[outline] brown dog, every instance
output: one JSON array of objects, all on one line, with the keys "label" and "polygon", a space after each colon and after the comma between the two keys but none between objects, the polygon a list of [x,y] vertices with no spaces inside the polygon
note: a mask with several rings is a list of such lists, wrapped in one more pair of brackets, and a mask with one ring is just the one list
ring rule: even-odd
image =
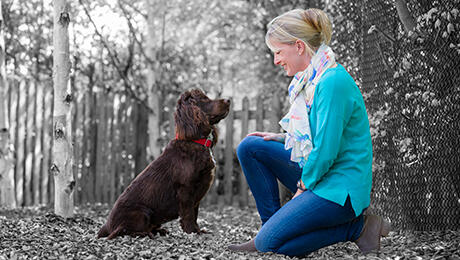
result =
[{"label": "brown dog", "polygon": [[108,239],[124,235],[153,237],[157,232],[163,235],[168,231],[160,228],[161,224],[180,217],[180,223],[183,230],[187,233],[193,232],[198,233],[202,232],[197,223],[199,203],[209,189],[214,177],[215,163],[210,149],[217,142],[217,134],[215,125],[229,113],[230,101],[225,99],[211,100],[200,90],[195,89],[183,93],[178,101],[175,114],[176,128],[176,139],[169,142],[163,153],[154,161],[147,166],[131,183],[117,199],[105,225],[99,230],[98,237],[108,237]]}]

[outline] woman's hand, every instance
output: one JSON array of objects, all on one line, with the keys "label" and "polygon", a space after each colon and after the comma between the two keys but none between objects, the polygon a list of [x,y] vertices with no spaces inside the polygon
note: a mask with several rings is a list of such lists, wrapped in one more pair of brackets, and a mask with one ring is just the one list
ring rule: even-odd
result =
[{"label": "woman's hand", "polygon": [[298,188],[295,194],[292,198],[293,199],[298,196],[304,192],[306,188],[302,180],[300,180],[300,184],[302,189]]},{"label": "woman's hand", "polygon": [[254,132],[247,135],[248,136],[258,136],[263,137],[263,139],[267,141],[270,140],[277,141],[283,143],[284,143],[285,139],[285,134],[281,133],[260,132],[259,132]]},{"label": "woman's hand", "polygon": [[296,193],[294,195],[291,200],[295,198],[304,192],[305,191],[300,190],[302,189],[297,189]]}]

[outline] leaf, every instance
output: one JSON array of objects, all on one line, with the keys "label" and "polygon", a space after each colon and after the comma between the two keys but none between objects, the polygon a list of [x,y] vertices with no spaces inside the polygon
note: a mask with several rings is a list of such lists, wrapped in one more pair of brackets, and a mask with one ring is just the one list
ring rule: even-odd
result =
[{"label": "leaf", "polygon": [[455,31],[454,25],[451,23],[450,22],[447,26],[447,33],[449,33],[449,34]]},{"label": "leaf", "polygon": [[459,13],[459,10],[455,8],[450,11],[451,13],[454,17],[455,19]]},{"label": "leaf", "polygon": [[440,28],[441,24],[441,23],[440,19],[437,19],[435,23],[435,28],[438,29]]}]

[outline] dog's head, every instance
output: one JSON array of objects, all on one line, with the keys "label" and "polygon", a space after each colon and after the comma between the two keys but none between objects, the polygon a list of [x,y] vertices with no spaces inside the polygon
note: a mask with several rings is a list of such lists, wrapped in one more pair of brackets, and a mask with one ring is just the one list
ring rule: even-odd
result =
[{"label": "dog's head", "polygon": [[187,91],[182,94],[178,100],[175,114],[176,130],[176,139],[185,140],[205,138],[210,134],[212,128],[215,130],[213,125],[217,123],[228,115],[230,104],[230,100],[226,99],[220,99],[212,100],[205,95],[200,89],[195,89]]}]

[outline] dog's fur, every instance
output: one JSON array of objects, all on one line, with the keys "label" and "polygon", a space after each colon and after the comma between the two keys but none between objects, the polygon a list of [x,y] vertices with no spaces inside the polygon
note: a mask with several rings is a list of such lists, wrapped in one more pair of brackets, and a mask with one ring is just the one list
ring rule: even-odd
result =
[{"label": "dog's fur", "polygon": [[192,141],[197,139],[206,138],[211,134],[214,140],[213,145],[217,142],[217,134],[215,125],[229,113],[230,101],[225,99],[211,100],[199,89],[184,92],[178,100],[175,114],[176,128],[176,139],[169,142],[163,153],[140,173],[123,192],[115,203],[106,223],[98,232],[98,238],[103,237],[110,239],[123,235],[140,236],[148,236],[152,238],[154,234],[164,235],[167,231],[160,228],[161,224],[180,217],[180,225],[187,234],[193,232],[198,233],[202,232],[197,223],[199,203],[208,190],[213,180],[215,167],[210,148]]}]

